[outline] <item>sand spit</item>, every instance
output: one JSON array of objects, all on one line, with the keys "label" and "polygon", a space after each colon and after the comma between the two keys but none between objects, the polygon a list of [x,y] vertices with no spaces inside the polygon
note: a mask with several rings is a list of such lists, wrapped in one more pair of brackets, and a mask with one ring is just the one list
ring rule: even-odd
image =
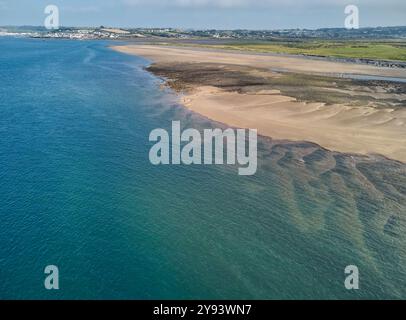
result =
[{"label": "sand spit", "polygon": [[[146,46],[135,45],[114,47],[114,49],[124,53],[142,56],[153,61],[150,71],[168,79],[168,84],[177,91],[182,92],[181,99],[186,107],[213,120],[235,127],[258,129],[260,134],[274,138],[313,142],[331,150],[348,153],[369,154],[379,154],[406,163],[406,84],[397,86],[386,83],[363,82],[350,80],[311,78],[307,80],[305,75],[317,73],[344,73],[391,77],[406,77],[406,70],[384,68],[346,63],[314,60],[298,57],[282,57],[244,54],[232,52],[228,53],[187,48],[183,49],[159,46]],[[293,81],[303,76],[280,79],[280,74],[270,71],[275,67],[304,75],[302,81],[299,85]]]}]

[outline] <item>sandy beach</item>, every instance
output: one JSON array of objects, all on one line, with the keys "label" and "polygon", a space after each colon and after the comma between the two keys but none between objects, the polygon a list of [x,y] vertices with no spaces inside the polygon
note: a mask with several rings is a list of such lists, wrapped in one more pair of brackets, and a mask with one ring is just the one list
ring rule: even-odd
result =
[{"label": "sandy beach", "polygon": [[[140,45],[114,46],[117,51],[144,57],[154,62],[149,71],[167,79],[170,86],[181,93],[181,101],[188,108],[211,119],[236,127],[258,129],[259,134],[278,139],[314,142],[330,150],[348,153],[367,154],[379,154],[395,160],[406,162],[406,97],[405,84],[394,85],[386,82],[342,80],[335,78],[305,78],[309,75],[320,74],[354,74],[361,75],[406,78],[406,69],[384,68],[358,64],[315,60],[298,57],[272,56],[230,52],[229,53],[198,49]],[[286,76],[270,70],[282,69],[293,74]]]}]

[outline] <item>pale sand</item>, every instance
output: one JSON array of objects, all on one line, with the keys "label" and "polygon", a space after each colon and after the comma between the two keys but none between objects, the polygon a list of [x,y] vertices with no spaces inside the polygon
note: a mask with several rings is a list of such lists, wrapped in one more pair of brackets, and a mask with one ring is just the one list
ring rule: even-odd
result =
[{"label": "pale sand", "polygon": [[111,33],[122,34],[127,34],[131,33],[129,31],[113,28],[105,28],[100,30],[104,31],[109,32]]},{"label": "pale sand", "polygon": [[[293,98],[281,95],[276,91],[271,91],[254,94],[240,94],[236,92],[226,92],[215,87],[201,86],[189,94],[183,96],[182,101],[186,107],[213,120],[235,127],[258,129],[259,134],[278,139],[283,139],[314,142],[328,149],[341,152],[364,154],[380,154],[392,159],[406,162],[406,110],[380,109],[369,107],[350,107],[342,105],[327,106],[322,103],[310,103],[298,102]],[[381,68],[371,66],[312,60],[300,58],[250,55],[246,54],[171,48],[158,46],[141,46],[137,45],[114,47],[118,51],[145,57],[157,63],[190,62],[203,62],[245,65],[256,67],[274,67],[288,69],[297,72],[316,72],[349,73],[398,77],[406,77],[405,70]]]},{"label": "pale sand", "polygon": [[177,62],[218,63],[231,64],[249,66],[260,68],[281,69],[292,72],[315,73],[323,73],[368,75],[394,77],[406,78],[406,70],[391,68],[384,68],[367,65],[317,60],[310,59],[302,57],[289,57],[281,55],[264,55],[248,54],[232,51],[228,52],[194,48],[180,48],[157,45],[129,45],[125,46],[116,46],[112,48],[121,52],[145,57],[157,63]]}]

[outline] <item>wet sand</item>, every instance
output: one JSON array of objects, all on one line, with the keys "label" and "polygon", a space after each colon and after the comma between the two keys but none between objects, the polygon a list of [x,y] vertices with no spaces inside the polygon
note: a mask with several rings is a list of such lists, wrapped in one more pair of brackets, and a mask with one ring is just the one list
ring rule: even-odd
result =
[{"label": "wet sand", "polygon": [[[236,53],[232,52],[228,53],[187,48],[183,49],[158,46],[115,46],[114,49],[124,53],[142,56],[153,61],[150,71],[167,79],[170,86],[182,94],[181,101],[187,108],[216,121],[235,127],[258,129],[259,134],[273,138],[312,142],[330,150],[348,153],[365,154],[379,154],[395,160],[406,162],[406,96],[405,85],[394,86],[387,83],[360,82],[348,80],[303,78],[303,84],[291,85],[289,77],[282,85],[278,82],[281,74],[270,71],[273,67],[300,74],[341,73],[406,78],[406,70],[385,68],[347,63],[314,60],[298,57],[270,56]],[[312,90],[312,96],[305,95]],[[301,94],[297,89],[304,89]]]}]

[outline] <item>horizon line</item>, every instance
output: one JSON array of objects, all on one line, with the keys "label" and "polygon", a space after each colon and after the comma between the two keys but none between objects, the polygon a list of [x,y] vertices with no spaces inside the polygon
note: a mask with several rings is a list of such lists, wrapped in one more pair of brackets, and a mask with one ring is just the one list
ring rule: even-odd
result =
[{"label": "horizon line", "polygon": [[[209,28],[176,27],[163,26],[157,27],[125,27],[108,25],[90,26],[61,25],[59,29],[64,28],[101,28],[130,29],[168,29],[188,31],[208,31],[212,30],[219,31],[266,31],[291,30],[307,30],[312,31],[334,29],[344,29],[350,31],[360,30],[365,29],[390,28],[406,28],[406,25],[399,25],[377,26],[367,26],[361,27],[357,29],[347,29],[343,26],[337,27],[326,27],[310,28],[302,27],[280,28],[267,29],[263,28],[233,28],[229,29]],[[0,28],[13,27],[27,27],[42,28],[47,29],[42,25],[28,25],[0,25]]]}]

